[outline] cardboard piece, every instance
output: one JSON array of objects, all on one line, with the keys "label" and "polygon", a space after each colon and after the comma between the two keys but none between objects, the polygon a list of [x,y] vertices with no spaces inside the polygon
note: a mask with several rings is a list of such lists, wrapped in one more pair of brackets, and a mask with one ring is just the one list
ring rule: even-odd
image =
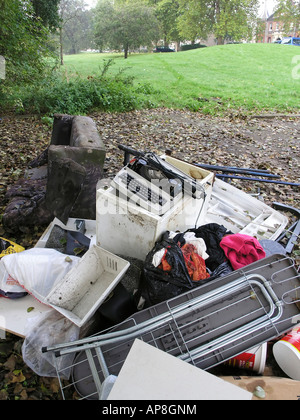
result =
[{"label": "cardboard piece", "polygon": [[28,296],[19,299],[13,300],[4,298],[0,298],[0,328],[1,338],[5,337],[5,331],[12,333],[23,338],[25,337],[25,333],[27,321],[31,318],[42,314],[50,310],[51,308],[39,302],[34,298],[30,295],[26,295]]},{"label": "cardboard piece", "polygon": [[152,346],[140,340],[136,339],[130,351],[111,391],[107,400],[153,400],[157,401],[162,400],[237,400],[251,400],[252,394],[213,375],[198,368]]},{"label": "cardboard piece", "polygon": [[259,398],[254,395],[253,400],[300,400],[300,381],[296,381],[288,378],[284,378],[273,376],[245,376],[239,377],[241,376],[228,377],[222,376],[220,378],[229,383],[237,386],[252,393],[254,392],[256,387],[259,386],[265,391],[265,398]]}]

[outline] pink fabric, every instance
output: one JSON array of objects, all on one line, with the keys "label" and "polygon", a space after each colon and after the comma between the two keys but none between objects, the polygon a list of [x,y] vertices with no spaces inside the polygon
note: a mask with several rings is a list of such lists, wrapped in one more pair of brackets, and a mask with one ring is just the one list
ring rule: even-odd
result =
[{"label": "pink fabric", "polygon": [[258,260],[265,258],[266,255],[264,250],[257,239],[253,237],[246,235],[238,233],[224,236],[220,243],[221,248],[224,250],[226,256],[230,262],[234,270],[241,268]]}]

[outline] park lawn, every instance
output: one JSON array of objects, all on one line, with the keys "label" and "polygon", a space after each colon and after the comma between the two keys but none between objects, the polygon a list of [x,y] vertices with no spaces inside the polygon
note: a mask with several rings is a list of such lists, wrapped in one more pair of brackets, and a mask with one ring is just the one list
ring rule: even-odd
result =
[{"label": "park lawn", "polygon": [[176,53],[142,54],[131,54],[126,61],[121,54],[91,54],[87,53],[65,56],[65,70],[69,77],[75,74],[85,78],[98,75],[106,61],[113,59],[108,74],[115,75],[121,72],[124,76],[132,77],[135,86],[140,86],[139,92],[149,95],[154,106],[162,106],[181,109],[186,108],[214,113],[226,110],[256,111],[266,110],[270,111],[291,112],[299,110],[300,98],[300,68],[297,72],[296,63],[300,61],[300,48],[289,46],[273,44],[237,44],[205,48]]}]

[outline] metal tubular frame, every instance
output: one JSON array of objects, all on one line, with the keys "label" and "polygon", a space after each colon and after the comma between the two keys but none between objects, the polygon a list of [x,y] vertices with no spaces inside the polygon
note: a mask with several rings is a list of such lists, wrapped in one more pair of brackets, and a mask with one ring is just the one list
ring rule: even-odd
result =
[{"label": "metal tubular frame", "polygon": [[[58,345],[54,347],[49,347],[43,351],[50,351],[55,350],[56,357],[84,350],[90,349],[124,340],[125,339],[132,339],[149,332],[154,329],[159,328],[171,321],[175,319],[189,314],[193,310],[200,310],[204,305],[211,304],[220,297],[229,296],[245,287],[245,282],[250,281],[250,284],[256,285],[261,288],[263,293],[269,302],[272,310],[271,316],[274,311],[275,306],[271,299],[271,295],[278,303],[278,299],[270,287],[268,282],[264,277],[257,274],[248,276],[241,277],[230,285],[225,285],[219,288],[180,305],[171,311],[150,319],[142,323],[127,329],[105,334],[91,338],[84,339],[65,344]],[[260,279],[265,284],[265,290],[259,282],[252,280],[254,278]],[[270,295],[268,298],[268,294],[267,290],[269,290]]]}]

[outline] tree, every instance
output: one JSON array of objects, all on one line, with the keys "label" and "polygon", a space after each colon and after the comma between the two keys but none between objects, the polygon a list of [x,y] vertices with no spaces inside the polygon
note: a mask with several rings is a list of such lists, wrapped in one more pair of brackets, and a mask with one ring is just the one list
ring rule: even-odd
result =
[{"label": "tree", "polygon": [[178,42],[180,41],[180,37],[177,25],[177,19],[179,15],[179,6],[177,0],[161,0],[157,2],[156,9],[156,15],[158,20],[160,24],[161,32],[163,37],[164,43],[167,46],[171,40]]},{"label": "tree", "polygon": [[278,0],[278,3],[274,13],[284,24],[284,30],[286,34],[291,34],[296,37],[300,30],[300,0]]},{"label": "tree", "polygon": [[180,14],[178,21],[179,31],[183,38],[193,40],[197,38],[206,39],[210,34],[214,34],[217,39],[218,45],[223,44],[226,38],[237,40],[244,38],[248,38],[249,34],[249,30],[253,21],[257,17],[258,0],[178,0]]},{"label": "tree", "polygon": [[256,42],[263,42],[265,32],[266,28],[266,23],[265,19],[261,18],[258,17],[256,23],[254,30],[254,35]]},{"label": "tree", "polygon": [[58,8],[60,0],[31,0],[35,14],[37,17],[41,18],[43,25],[48,27],[51,29],[55,29],[59,27],[59,19]]},{"label": "tree", "polygon": [[147,6],[144,2],[115,2],[112,0],[100,0],[95,11],[95,38],[96,44],[101,50],[107,46],[114,49],[123,50],[125,59],[127,59],[129,50],[138,48],[142,45],[148,45],[154,40],[156,40],[159,32],[159,26],[152,7]]},{"label": "tree", "polygon": [[72,54],[76,54],[82,49],[90,48],[93,43],[93,14],[92,10],[87,10],[86,5],[84,0],[61,0],[59,12],[61,21],[60,28],[60,47],[61,63],[63,66],[63,53],[66,52]]},{"label": "tree", "polygon": [[93,31],[93,14],[92,10],[82,10],[78,9],[76,14],[72,16],[64,22],[63,31],[63,49],[65,53],[72,54],[76,54],[83,50],[91,48],[94,46]]},{"label": "tree", "polygon": [[[75,37],[72,30],[70,29],[72,25],[78,25],[78,20],[79,22],[81,16],[85,9],[86,5],[84,0],[60,0],[59,14],[60,18],[59,36],[60,40],[59,42],[60,46],[60,59],[61,65],[64,65],[63,55],[64,53],[64,49],[63,45],[64,35],[65,30],[67,31],[70,37]],[[73,39],[73,48],[74,46],[74,38]]]},{"label": "tree", "polygon": [[6,59],[6,79],[5,83],[23,83],[30,82],[41,75],[46,67],[45,57],[49,55],[48,42],[49,31],[44,27],[40,18],[36,16],[32,5],[29,0],[0,0],[1,15],[0,38],[0,54]]}]

